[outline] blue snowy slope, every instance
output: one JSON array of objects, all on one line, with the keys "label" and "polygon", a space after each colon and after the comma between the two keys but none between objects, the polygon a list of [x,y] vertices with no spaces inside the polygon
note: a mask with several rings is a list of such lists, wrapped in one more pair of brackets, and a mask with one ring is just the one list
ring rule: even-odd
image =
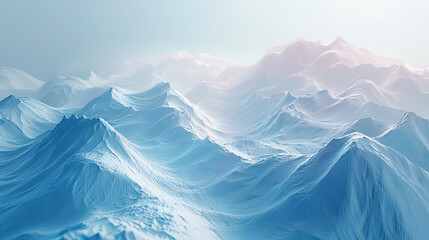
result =
[{"label": "blue snowy slope", "polygon": [[391,59],[377,56],[338,39],[329,45],[301,40],[271,49],[258,63],[248,66],[237,66],[230,62],[205,55],[192,56],[181,52],[145,58],[113,65],[86,79],[71,77],[59,77],[44,83],[18,70],[0,68],[0,92],[4,98],[0,102],[0,239],[427,239],[429,232],[429,110],[424,103],[428,102],[429,80],[426,72],[409,68]]}]

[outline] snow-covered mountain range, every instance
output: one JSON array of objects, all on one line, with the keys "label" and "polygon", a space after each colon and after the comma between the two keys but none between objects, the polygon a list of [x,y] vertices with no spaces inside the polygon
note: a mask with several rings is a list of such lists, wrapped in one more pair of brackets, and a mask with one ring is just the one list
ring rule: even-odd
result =
[{"label": "snow-covered mountain range", "polygon": [[21,71],[7,67],[0,67],[0,165],[0,239],[425,239],[429,234],[429,87],[428,70],[412,68],[399,60],[375,55],[340,38],[329,44],[299,39],[288,44],[272,48],[255,65],[241,66],[231,61],[204,54],[193,56],[185,52],[176,52],[113,64],[85,79],[63,75],[45,82]]}]

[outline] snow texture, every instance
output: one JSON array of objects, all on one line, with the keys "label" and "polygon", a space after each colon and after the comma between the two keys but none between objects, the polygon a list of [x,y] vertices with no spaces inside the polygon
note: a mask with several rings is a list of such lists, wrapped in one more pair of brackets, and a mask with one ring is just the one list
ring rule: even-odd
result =
[{"label": "snow texture", "polygon": [[0,239],[426,239],[429,233],[429,119],[429,77],[426,70],[413,69],[398,60],[375,55],[349,44],[339,37],[331,45],[299,39],[291,43],[273,48],[255,65],[245,66],[204,54],[194,56],[184,52],[176,52],[113,64],[85,79],[63,76],[44,82],[16,69],[0,67],[0,159]]}]

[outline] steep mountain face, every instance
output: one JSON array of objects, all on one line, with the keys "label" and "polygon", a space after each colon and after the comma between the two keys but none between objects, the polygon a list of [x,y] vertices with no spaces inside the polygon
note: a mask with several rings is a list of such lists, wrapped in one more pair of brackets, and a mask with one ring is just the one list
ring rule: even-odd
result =
[{"label": "steep mountain face", "polygon": [[[353,134],[332,141],[311,158],[296,168],[294,172],[288,175],[277,191],[276,203],[265,204],[271,208],[255,216],[248,217],[238,229],[247,229],[243,231],[237,230],[237,235],[256,239],[268,235],[274,238],[312,239],[335,239],[339,238],[374,239],[423,238],[427,233],[424,227],[429,221],[429,212],[426,207],[428,203],[428,188],[423,186],[428,183],[429,179],[426,172],[413,164],[396,152],[360,134]],[[404,193],[408,198],[403,198]]]},{"label": "steep mountain face", "polygon": [[408,112],[400,120],[387,131],[379,137],[379,141],[384,144],[393,148],[404,154],[408,159],[421,167],[427,171],[429,171],[429,120],[420,117],[413,113]]},{"label": "steep mountain face", "polygon": [[[8,93],[0,104],[0,239],[15,239],[425,239],[429,234],[429,121],[424,118],[429,115],[426,105],[429,88],[427,71],[411,69],[397,60],[377,56],[337,38],[332,44],[299,40],[286,45],[273,48],[254,66],[238,66],[229,61],[205,55],[193,56],[182,51],[114,64],[86,79],[71,77],[59,77],[43,84],[21,72],[5,68],[0,69],[0,94]],[[21,86],[30,81],[28,87]]]},{"label": "steep mountain face", "polygon": [[[94,99],[81,109],[78,115],[92,117],[101,116],[129,140],[138,146],[138,150],[149,159],[153,159],[173,172],[180,172],[186,168],[186,173],[181,173],[180,176],[189,180],[194,184],[203,185],[216,180],[217,175],[228,171],[239,163],[241,159],[237,156],[229,152],[214,142],[211,138],[217,139],[217,132],[210,128],[210,124],[202,120],[204,116],[195,111],[169,84],[159,84],[150,90],[136,94],[123,94],[116,90],[110,89],[99,97]],[[224,168],[215,169],[217,164],[221,164]],[[206,171],[207,167],[213,171]]]},{"label": "steep mountain face", "polygon": [[[404,229],[414,225],[407,219],[411,216],[404,216],[397,209],[409,211],[390,202],[397,197],[397,192],[392,189],[385,191],[384,186],[393,182],[400,184],[412,192],[411,186],[420,185],[420,177],[428,181],[424,172],[414,165],[411,170],[407,170],[408,160],[363,135],[353,134],[330,143],[309,160],[297,159],[283,165],[281,160],[272,159],[260,164],[243,164],[246,160],[236,156],[224,154],[215,154],[215,144],[206,144],[201,147],[191,148],[185,147],[187,141],[181,141],[182,147],[187,149],[187,154],[162,166],[169,168],[174,167],[175,171],[181,172],[184,167],[190,175],[198,176],[199,181],[186,175],[180,175],[209,191],[199,197],[208,198],[200,207],[218,208],[219,218],[229,219],[228,215],[237,215],[235,220],[239,230],[245,228],[246,232],[222,230],[220,234],[231,234],[235,236],[253,236],[258,233],[247,230],[265,224],[266,231],[273,232],[281,236],[331,238],[338,236],[348,237],[369,238],[375,234],[389,238],[402,237],[410,237],[414,231],[402,230],[396,231],[389,228],[398,221],[407,225]],[[165,94],[168,85],[160,85],[153,90],[137,95],[124,95],[112,89],[90,103],[84,109],[86,113],[110,115],[110,119],[114,124],[116,116],[121,116],[121,122],[131,122],[123,116],[132,116],[131,112],[142,110],[144,106],[157,106],[155,98],[147,98],[143,100],[142,96],[160,96],[154,92]],[[344,221],[353,221],[349,214],[375,225],[373,229],[365,229],[366,226],[349,224],[343,228],[335,229]],[[259,172],[261,177],[272,184],[278,181],[272,189],[261,189],[266,184],[249,178],[255,172]],[[370,204],[377,204],[385,206],[385,212],[376,213],[380,218],[373,218],[373,211],[362,212],[362,209],[374,209],[376,206]],[[255,198],[252,193],[263,191],[278,193],[271,198]],[[423,206],[428,192],[424,191],[415,195],[416,205]],[[292,211],[297,205],[299,209],[304,209],[306,204],[311,205],[312,213],[299,213]],[[323,233],[316,233],[320,230],[309,231],[311,224],[314,229],[315,219],[320,219],[319,229],[330,229]],[[415,171],[420,172],[418,177],[404,180],[398,176],[408,175]],[[262,210],[260,201],[272,201],[269,205],[278,207]],[[279,171],[285,173],[284,179],[274,181],[274,177]],[[375,176],[380,169],[388,175],[380,180]],[[318,205],[313,206],[322,196],[328,198]],[[425,210],[419,218],[425,220],[429,214]],[[395,159],[395,166],[390,166],[386,159]],[[291,164],[301,164],[296,170],[291,170]],[[296,200],[308,195],[308,199],[302,203]],[[367,187],[374,189],[375,193],[366,194]],[[327,215],[334,219],[329,222],[323,222]],[[356,206],[357,202],[366,202],[367,206]],[[252,218],[241,217],[243,213],[251,214]],[[221,169],[236,169],[230,174]],[[289,226],[286,232],[281,230],[283,225]],[[241,193],[239,194],[227,194],[228,190]],[[150,159],[163,159],[153,154]],[[161,140],[156,148],[164,148]],[[344,182],[344,186],[339,186],[333,182]],[[172,124],[172,121],[164,123],[165,128]],[[353,126],[363,125],[365,120],[357,123]],[[179,155],[170,150],[169,156]],[[397,173],[398,169],[404,168],[404,172]],[[145,120],[137,124],[143,127]],[[332,193],[331,197],[326,196],[326,192]],[[222,204],[211,202],[222,200]],[[201,158],[203,151],[207,157]],[[153,115],[146,111],[144,115]],[[283,123],[292,123],[289,119]],[[376,225],[382,221],[385,225]],[[236,207],[239,202],[243,207]],[[148,146],[143,143],[138,144],[142,146]],[[345,195],[336,196],[340,192]],[[359,173],[368,172],[363,176]],[[171,136],[164,138],[172,140]],[[153,100],[149,105],[148,99]],[[392,221],[391,215],[396,216]],[[164,146],[171,146],[170,142]],[[200,162],[196,166],[195,161]],[[267,233],[263,232],[259,237]],[[158,132],[155,127],[154,132]]]},{"label": "steep mountain face", "polygon": [[[118,142],[110,142],[116,140],[113,132],[100,120],[79,119],[72,117],[61,122],[46,136],[42,136],[36,143],[13,151],[1,152],[1,175],[3,181],[0,194],[4,200],[1,204],[1,226],[0,231],[4,237],[13,237],[23,233],[35,231],[39,228],[50,229],[60,229],[75,221],[81,220],[94,208],[109,210],[122,207],[135,201],[139,194],[139,189],[125,174],[121,168],[126,160],[115,154],[124,154],[125,149],[119,149]],[[108,149],[109,145],[113,145],[118,149]],[[121,171],[122,175],[113,174],[116,171]],[[6,183],[5,179],[15,179]],[[22,161],[19,165],[15,164],[16,161]],[[103,157],[98,159],[94,156],[98,155]]]},{"label": "steep mountain face", "polygon": [[11,121],[7,119],[0,119],[0,146],[5,149],[12,148],[19,146],[30,140],[17,125]]},{"label": "steep mountain face", "polygon": [[46,105],[35,99],[26,97],[18,98],[11,95],[0,102],[0,119],[16,126],[22,131],[23,135],[29,138],[33,138],[41,134],[46,131],[51,129],[60,121],[62,116],[61,112]]},{"label": "steep mountain face", "polygon": [[[32,144],[16,150],[0,152],[2,168],[1,172],[2,180],[0,195],[4,201],[0,204],[1,214],[0,234],[6,238],[18,236],[33,238],[39,235],[47,237],[55,234],[66,227],[83,221],[95,212],[118,212],[112,216],[124,214],[121,209],[130,207],[141,201],[145,204],[150,204],[152,208],[158,209],[158,213],[151,217],[146,216],[146,221],[153,221],[159,217],[163,217],[165,221],[171,221],[168,211],[173,211],[162,207],[163,203],[155,198],[163,195],[154,179],[158,176],[157,170],[139,154],[127,140],[102,119],[79,118],[74,116],[64,119],[50,132]],[[145,236],[156,236],[158,231],[171,231],[167,229],[149,229],[142,229]],[[23,160],[18,166],[15,162],[19,160]],[[12,181],[4,181],[7,179],[15,179]],[[90,220],[88,228],[93,224]],[[146,206],[141,206],[143,212]],[[175,227],[173,222],[169,227]],[[183,232],[176,235],[187,234]]]},{"label": "steep mountain face", "polygon": [[101,116],[126,136],[138,143],[141,141],[152,141],[164,133],[169,134],[173,132],[180,131],[191,132],[202,138],[206,137],[210,133],[214,133],[210,129],[210,123],[208,119],[205,119],[204,115],[192,107],[188,101],[172,88],[170,84],[166,83],[162,83],[157,85],[150,90],[135,94],[126,94],[112,88],[100,96],[94,99],[81,109],[79,110],[78,115],[85,115],[90,117]]}]

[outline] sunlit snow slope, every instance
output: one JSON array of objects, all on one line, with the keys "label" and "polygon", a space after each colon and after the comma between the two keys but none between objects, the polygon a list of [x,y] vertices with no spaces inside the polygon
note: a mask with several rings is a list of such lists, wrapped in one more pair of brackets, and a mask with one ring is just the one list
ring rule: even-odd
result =
[{"label": "sunlit snow slope", "polygon": [[426,70],[413,69],[399,60],[378,56],[338,39],[330,44],[300,40],[270,49],[260,61],[251,66],[240,66],[230,61],[203,54],[193,56],[185,52],[176,52],[113,64],[85,79],[63,75],[45,82],[19,70],[6,67],[0,68],[0,213],[0,239],[426,239],[429,233],[429,77]]}]

